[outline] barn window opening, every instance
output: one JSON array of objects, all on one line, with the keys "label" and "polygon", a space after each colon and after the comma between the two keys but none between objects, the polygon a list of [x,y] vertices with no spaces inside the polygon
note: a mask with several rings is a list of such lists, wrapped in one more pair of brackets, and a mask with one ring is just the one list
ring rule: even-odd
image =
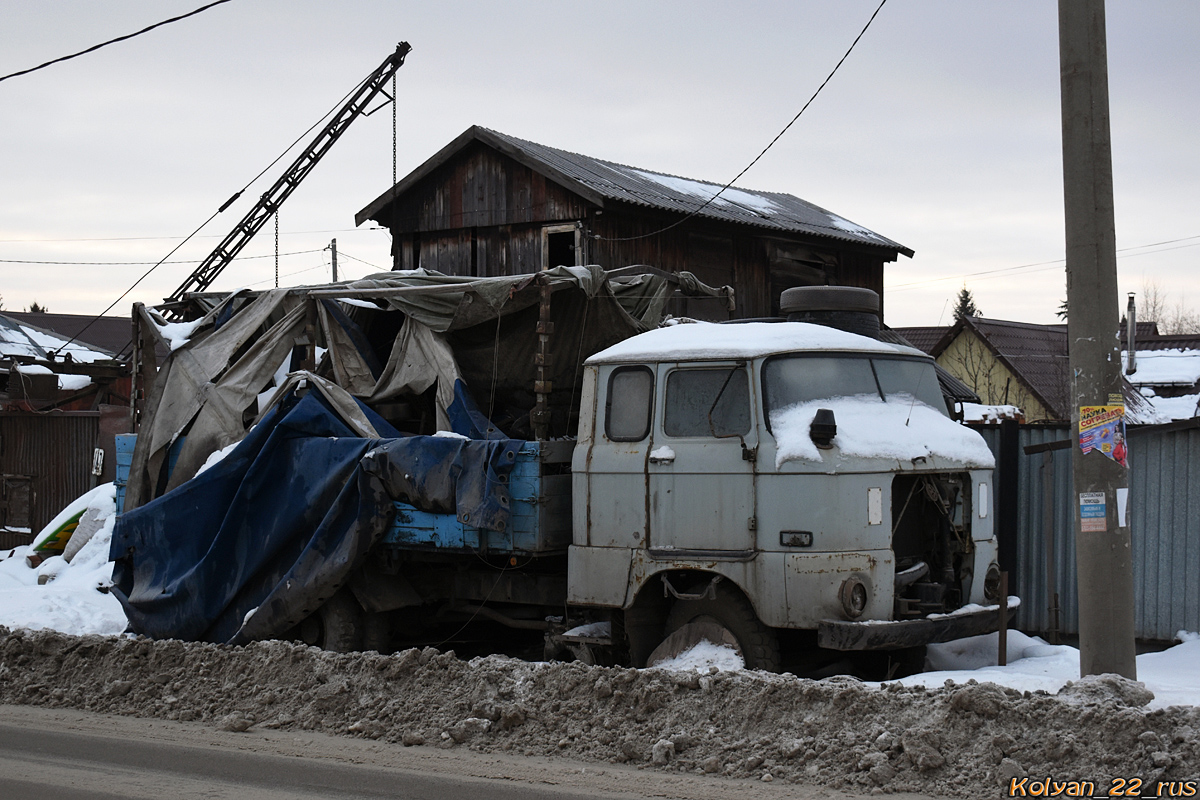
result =
[{"label": "barn window opening", "polygon": [[575,225],[560,225],[543,228],[543,270],[563,265],[570,266],[577,265],[576,249],[577,245],[577,234]]}]

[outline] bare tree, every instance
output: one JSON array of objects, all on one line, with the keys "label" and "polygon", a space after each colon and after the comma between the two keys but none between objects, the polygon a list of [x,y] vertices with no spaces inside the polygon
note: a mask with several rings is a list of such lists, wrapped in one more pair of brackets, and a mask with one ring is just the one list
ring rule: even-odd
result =
[{"label": "bare tree", "polygon": [[1167,292],[1154,280],[1144,278],[1142,284],[1142,294],[1137,303],[1139,319],[1157,322],[1159,332],[1167,335],[1200,333],[1200,313],[1188,306],[1182,294],[1172,306],[1168,301]]},{"label": "bare tree", "polygon": [[[977,393],[984,405],[1011,405],[1019,407],[1027,415],[1031,414],[1031,404],[1035,399],[1026,386],[1022,383],[998,360],[987,346],[973,333],[965,331],[958,337],[955,345],[947,349],[945,367]],[[1031,420],[1042,418],[1038,416],[1026,416]]]}]

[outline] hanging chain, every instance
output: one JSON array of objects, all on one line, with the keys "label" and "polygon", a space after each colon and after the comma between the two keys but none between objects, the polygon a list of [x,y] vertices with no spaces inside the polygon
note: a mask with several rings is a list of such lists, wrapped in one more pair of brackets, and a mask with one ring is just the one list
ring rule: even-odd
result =
[{"label": "hanging chain", "polygon": [[394,72],[391,79],[392,87],[392,130],[393,128],[392,176],[393,186],[395,186],[397,179],[397,112],[396,107],[397,103],[396,82],[396,75]]},{"label": "hanging chain", "polygon": [[279,288],[279,223],[278,210],[276,210],[274,217],[275,251],[274,256],[275,278],[275,288]]}]

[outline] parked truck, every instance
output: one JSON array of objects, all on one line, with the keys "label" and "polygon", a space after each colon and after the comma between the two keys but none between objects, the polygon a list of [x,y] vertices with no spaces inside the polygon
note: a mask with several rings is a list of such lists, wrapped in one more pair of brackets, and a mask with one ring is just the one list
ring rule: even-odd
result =
[{"label": "parked truck", "polygon": [[[228,362],[174,394],[161,375],[150,390],[130,480],[142,486],[118,522],[111,554],[118,563],[116,592],[141,633],[234,642],[283,635],[334,649],[389,649],[478,637],[483,623],[511,632],[509,643],[537,637],[549,656],[645,666],[705,640],[735,648],[752,669],[815,668],[840,652],[914,653],[926,644],[997,630],[1002,602],[992,523],[991,454],[978,433],[952,419],[933,360],[913,347],[880,339],[874,293],[837,286],[788,290],[780,306],[793,319],[719,324],[678,320],[660,327],[664,302],[639,317],[630,298],[667,297],[676,284],[657,276],[604,276],[584,290],[584,305],[547,289],[554,278],[510,283],[507,303],[532,287],[531,299],[512,312],[444,326],[421,317],[430,303],[406,306],[387,346],[369,342],[391,300],[446,295],[405,289],[450,284],[465,292],[492,290],[452,281],[309,289],[293,308],[253,309],[263,298],[210,299],[209,320],[228,320],[180,349],[191,364]],[[637,322],[640,333],[607,323],[599,341],[588,337],[586,318],[606,303]],[[229,456],[199,475],[194,465],[228,444]],[[219,345],[241,319],[253,334]],[[458,299],[446,313],[455,319],[474,304]],[[371,367],[366,356],[387,350],[388,364]],[[206,407],[220,394],[222,413],[205,417]],[[361,309],[372,320],[364,326],[345,318]],[[507,346],[502,340],[516,330],[526,344]],[[176,354],[161,372],[185,370]],[[142,308],[143,323],[170,330]],[[503,410],[523,400],[527,417]],[[200,412],[169,416],[181,403]]]}]

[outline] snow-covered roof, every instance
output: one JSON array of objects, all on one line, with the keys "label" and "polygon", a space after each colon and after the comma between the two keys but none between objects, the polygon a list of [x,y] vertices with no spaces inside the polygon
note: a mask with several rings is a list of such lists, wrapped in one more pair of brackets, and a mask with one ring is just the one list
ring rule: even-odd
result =
[{"label": "snow-covered roof", "polygon": [[113,354],[85,346],[77,341],[68,343],[69,337],[61,336],[9,317],[0,314],[0,357],[22,357],[50,361],[49,353],[57,351],[59,359],[69,353],[73,361],[87,363],[114,358]]},{"label": "snow-covered roof", "polygon": [[835,351],[894,355],[925,356],[914,348],[888,343],[821,325],[795,322],[726,324],[697,322],[678,324],[653,330],[627,339],[596,354],[587,360],[588,364],[652,361],[748,359],[789,352],[820,351]]},{"label": "snow-covered roof", "polygon": [[[1134,386],[1195,386],[1200,379],[1200,350],[1167,349],[1163,350],[1136,350],[1136,371],[1126,377]],[[1127,363],[1127,353],[1122,353],[1123,363]]]}]

